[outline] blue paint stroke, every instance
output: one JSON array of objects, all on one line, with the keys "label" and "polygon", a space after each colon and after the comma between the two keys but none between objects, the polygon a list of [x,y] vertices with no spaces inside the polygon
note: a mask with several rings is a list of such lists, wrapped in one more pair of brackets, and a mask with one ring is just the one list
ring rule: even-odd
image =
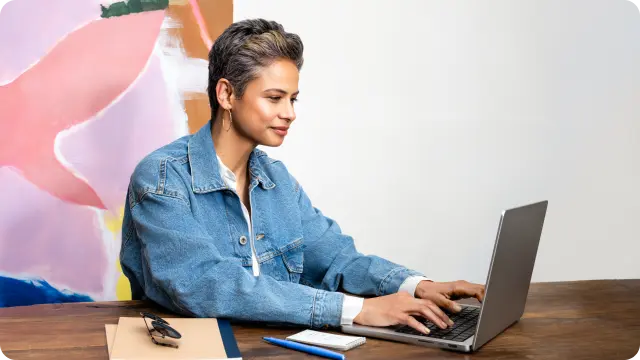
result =
[{"label": "blue paint stroke", "polygon": [[94,301],[89,296],[77,294],[67,291],[61,291],[54,288],[47,282],[43,280],[21,280],[0,276],[0,307],[22,306],[49,303],[78,302],[90,302]]}]

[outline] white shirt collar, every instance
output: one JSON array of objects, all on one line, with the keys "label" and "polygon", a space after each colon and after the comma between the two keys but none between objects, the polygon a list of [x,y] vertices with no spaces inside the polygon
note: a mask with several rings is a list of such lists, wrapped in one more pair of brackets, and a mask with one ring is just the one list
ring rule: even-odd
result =
[{"label": "white shirt collar", "polygon": [[235,189],[237,180],[235,175],[222,161],[219,156],[216,155],[218,161],[219,167],[220,175],[227,185]]}]

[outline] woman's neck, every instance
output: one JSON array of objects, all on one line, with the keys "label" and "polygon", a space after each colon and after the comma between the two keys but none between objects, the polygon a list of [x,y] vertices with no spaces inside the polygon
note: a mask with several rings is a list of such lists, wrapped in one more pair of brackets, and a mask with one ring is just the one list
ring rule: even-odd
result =
[{"label": "woman's neck", "polygon": [[250,156],[256,145],[249,140],[238,133],[233,125],[227,132],[229,125],[229,120],[225,118],[224,125],[222,117],[218,116],[213,123],[211,131],[211,135],[215,146],[215,151],[222,161],[235,175],[239,179],[244,179],[247,173],[247,164]]}]

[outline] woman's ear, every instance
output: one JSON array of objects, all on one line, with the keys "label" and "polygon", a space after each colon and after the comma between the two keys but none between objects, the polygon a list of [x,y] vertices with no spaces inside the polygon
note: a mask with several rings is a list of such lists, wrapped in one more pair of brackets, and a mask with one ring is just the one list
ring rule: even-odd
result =
[{"label": "woman's ear", "polygon": [[227,79],[220,78],[216,85],[216,94],[217,100],[220,105],[224,110],[228,110],[232,109],[234,97],[233,87]]}]

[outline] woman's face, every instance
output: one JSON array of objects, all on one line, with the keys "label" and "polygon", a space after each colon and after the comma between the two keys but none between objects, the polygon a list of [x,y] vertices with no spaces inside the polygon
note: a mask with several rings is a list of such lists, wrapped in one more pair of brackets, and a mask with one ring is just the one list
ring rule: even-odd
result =
[{"label": "woman's face", "polygon": [[277,60],[267,67],[263,68],[255,79],[249,82],[243,95],[240,99],[235,98],[232,102],[233,125],[240,135],[247,138],[257,145],[276,147],[282,144],[291,124],[295,119],[294,103],[298,95],[299,72],[294,62],[287,60]]}]

